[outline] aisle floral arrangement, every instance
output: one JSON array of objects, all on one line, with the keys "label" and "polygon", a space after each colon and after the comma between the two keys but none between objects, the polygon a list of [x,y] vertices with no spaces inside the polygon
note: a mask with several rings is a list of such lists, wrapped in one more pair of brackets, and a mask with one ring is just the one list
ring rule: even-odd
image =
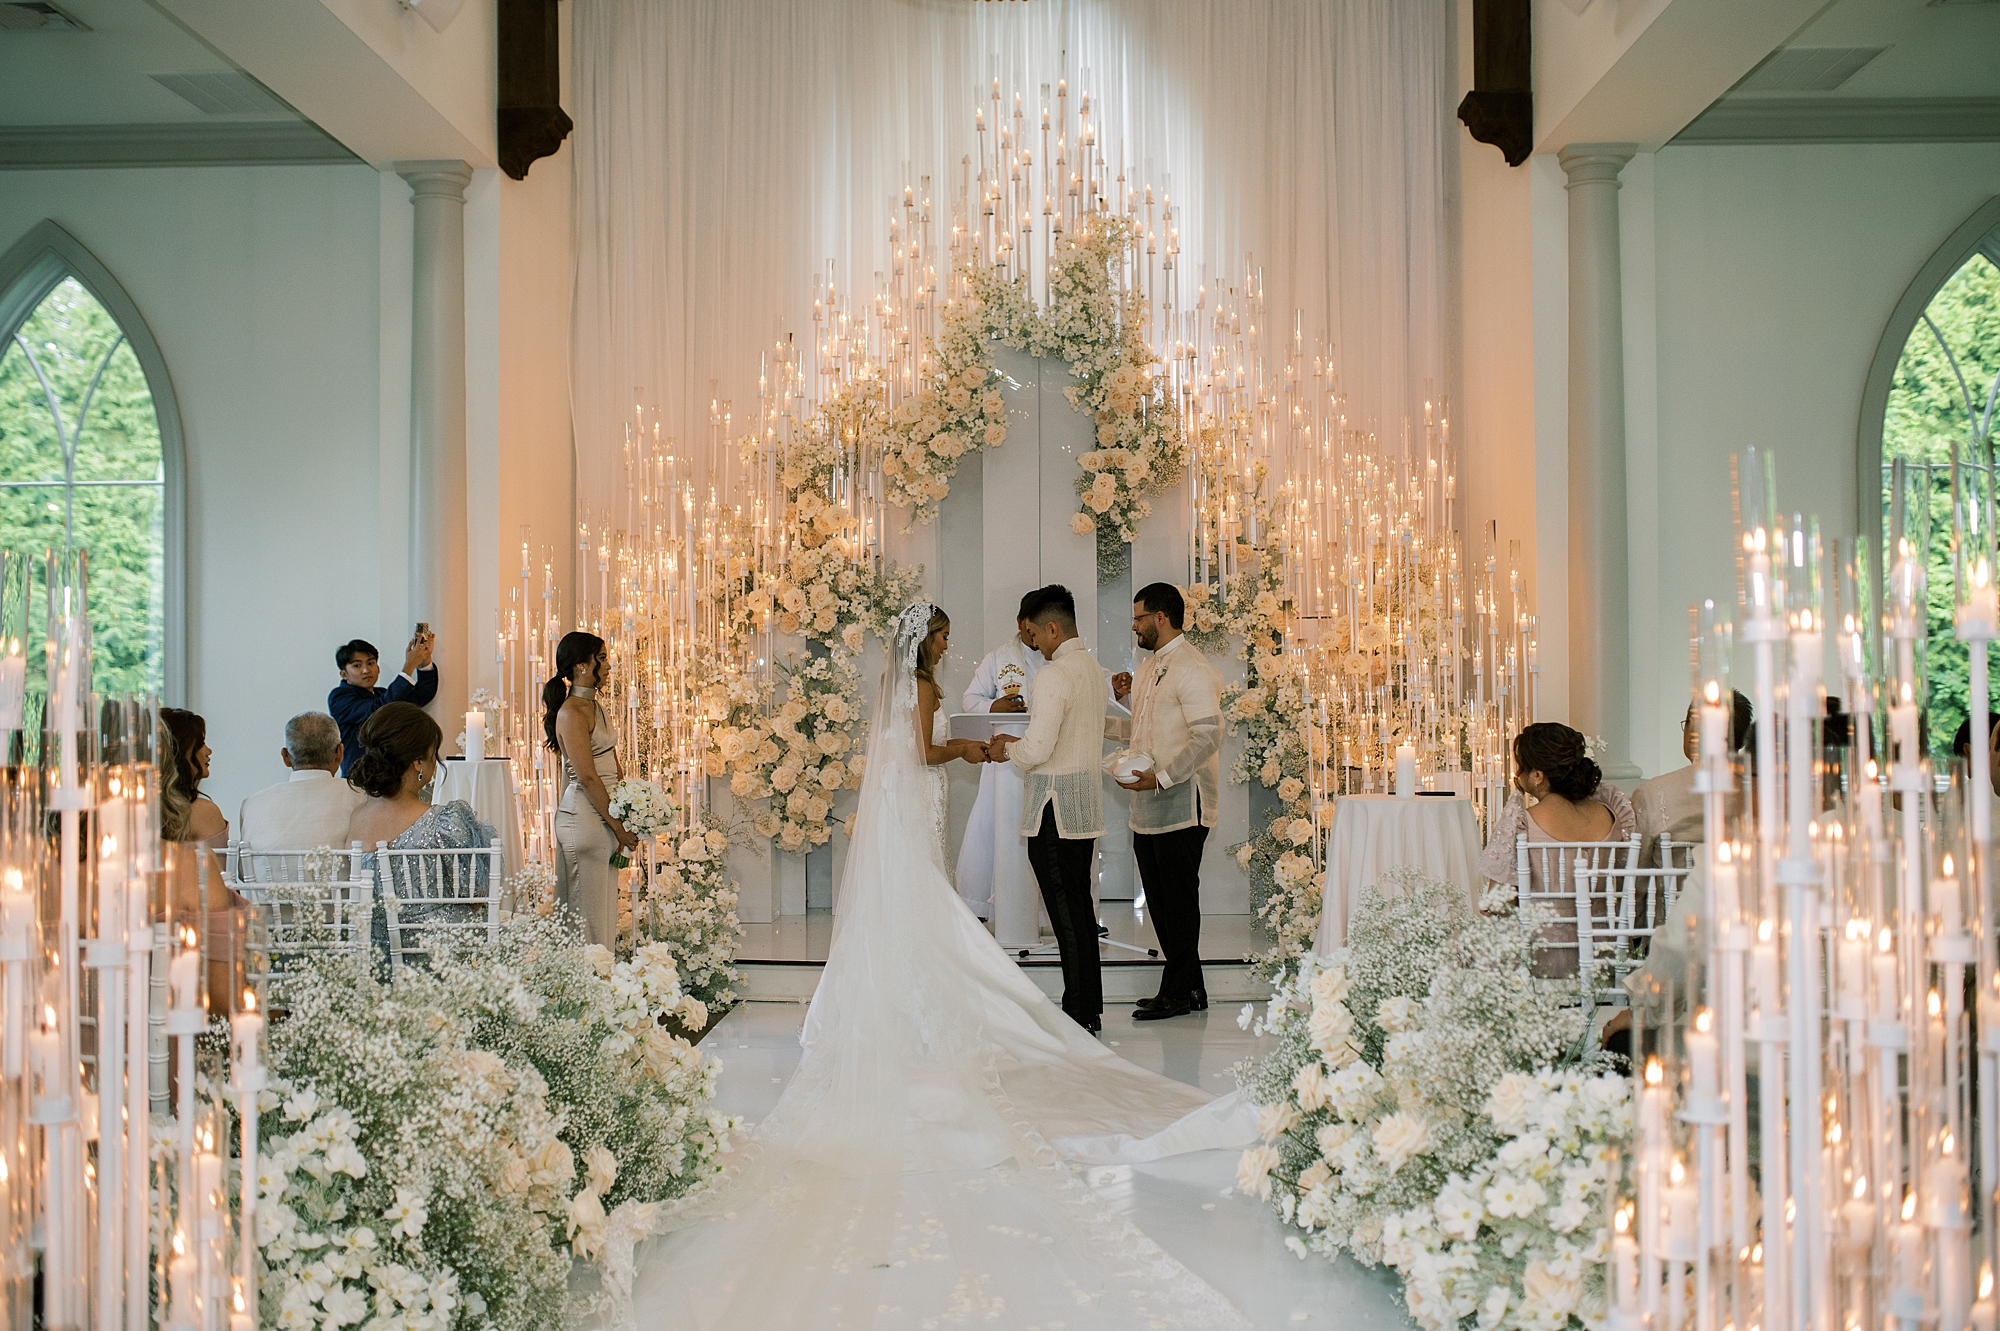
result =
[{"label": "aisle floral arrangement", "polygon": [[635,912],[630,933],[640,944],[665,948],[676,964],[682,991],[713,1011],[735,1001],[734,983],[741,978],[734,965],[743,931],[736,912],[738,895],[735,882],[728,877],[724,860],[730,837],[726,829],[704,814],[683,835],[665,840],[650,867],[651,876],[638,884],[636,904],[628,898],[626,909]]},{"label": "aisle floral arrangement", "polygon": [[1534,978],[1535,934],[1548,920],[1538,909],[1514,911],[1498,888],[1475,914],[1460,889],[1404,869],[1364,895],[1350,929],[1351,945],[1328,958],[1307,952],[1281,974],[1256,1032],[1278,1036],[1277,1050],[1240,1073],[1245,1092],[1260,1106],[1260,1142],[1241,1158],[1239,1187],[1271,1202],[1284,1221],[1303,1232],[1286,1240],[1298,1255],[1341,1253],[1400,1272],[1410,1313],[1428,1331],[1548,1331],[1599,1324],[1605,1312],[1604,1192],[1610,1155],[1632,1131],[1628,1083],[1582,1051],[1588,1023],[1576,981]]},{"label": "aisle floral arrangement", "polygon": [[263,1320],[280,1328],[357,1326],[543,1328],[562,1322],[573,1261],[594,1267],[612,1301],[629,1296],[635,1243],[657,1228],[662,1206],[712,1179],[732,1123],[709,1111],[718,1066],[665,1028],[669,1018],[697,1028],[706,1020],[700,1001],[685,993],[666,947],[650,943],[624,963],[577,940],[562,922],[519,917],[503,925],[498,944],[480,948],[440,941],[430,970],[405,969],[383,984],[360,957],[322,952],[288,975],[286,1014],[270,1028],[271,1089],[261,1098],[270,1135],[258,1161],[258,1242],[267,1275],[260,1282]]}]

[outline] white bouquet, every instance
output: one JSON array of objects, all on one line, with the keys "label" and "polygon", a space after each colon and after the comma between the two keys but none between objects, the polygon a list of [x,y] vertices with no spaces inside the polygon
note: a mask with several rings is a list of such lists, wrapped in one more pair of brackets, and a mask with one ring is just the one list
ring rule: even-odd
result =
[{"label": "white bouquet", "polygon": [[[609,812],[642,841],[651,840],[672,828],[679,815],[679,808],[659,785],[651,781],[628,778],[618,782],[609,793]],[[622,852],[612,856],[612,865],[625,868],[631,861]]]}]

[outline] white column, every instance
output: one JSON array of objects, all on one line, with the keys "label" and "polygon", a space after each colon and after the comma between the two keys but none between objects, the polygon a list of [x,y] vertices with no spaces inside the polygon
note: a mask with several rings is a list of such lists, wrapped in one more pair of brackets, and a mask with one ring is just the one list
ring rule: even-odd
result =
[{"label": "white column", "polygon": [[1600,761],[1607,777],[1630,779],[1640,774],[1631,761],[1630,635],[1628,610],[1628,553],[1618,175],[1634,153],[1630,145],[1584,145],[1563,148],[1558,158],[1568,180],[1568,576],[1570,724],[1587,735],[1601,737],[1609,753]]},{"label": "white column", "polygon": [[[397,162],[394,169],[410,184],[413,209],[411,443],[414,476],[409,550],[412,614],[432,624],[441,671],[438,700],[430,710],[442,719],[449,749],[469,692],[468,678],[477,652],[491,648],[471,639],[469,617],[466,435],[467,427],[465,299],[465,191],[472,179],[471,169],[460,160]],[[383,650],[400,655],[394,643]]]}]

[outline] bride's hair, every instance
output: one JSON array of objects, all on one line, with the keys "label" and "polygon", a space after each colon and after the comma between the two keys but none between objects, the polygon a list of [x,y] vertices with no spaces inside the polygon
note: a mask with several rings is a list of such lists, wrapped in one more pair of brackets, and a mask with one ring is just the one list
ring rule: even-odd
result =
[{"label": "bride's hair", "polygon": [[949,617],[941,607],[931,605],[928,623],[918,653],[918,658],[914,673],[917,678],[936,686],[934,670],[939,654],[933,649],[933,641],[938,633],[950,627]]},{"label": "bride's hair", "polygon": [[557,645],[555,661],[557,674],[544,685],[543,693],[545,708],[544,726],[547,745],[551,750],[559,750],[556,729],[556,717],[569,693],[571,677],[576,667],[592,661],[605,645],[603,639],[587,632],[573,631],[564,635]]}]

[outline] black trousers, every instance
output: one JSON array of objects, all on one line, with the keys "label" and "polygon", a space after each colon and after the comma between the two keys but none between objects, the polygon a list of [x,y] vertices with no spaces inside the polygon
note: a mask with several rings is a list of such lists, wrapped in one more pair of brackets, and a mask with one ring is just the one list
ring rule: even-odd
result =
[{"label": "black trousers", "polygon": [[1180,998],[1205,989],[1199,958],[1200,923],[1199,872],[1208,828],[1198,825],[1161,834],[1133,834],[1134,853],[1144,888],[1145,897],[1165,959],[1159,996]]},{"label": "black trousers", "polygon": [[1101,965],[1091,882],[1094,866],[1094,839],[1063,839],[1058,835],[1053,803],[1044,808],[1040,828],[1028,843],[1028,853],[1058,945],[1064,979],[1062,1010],[1081,1025],[1096,1026],[1101,1022],[1103,1006]]}]

